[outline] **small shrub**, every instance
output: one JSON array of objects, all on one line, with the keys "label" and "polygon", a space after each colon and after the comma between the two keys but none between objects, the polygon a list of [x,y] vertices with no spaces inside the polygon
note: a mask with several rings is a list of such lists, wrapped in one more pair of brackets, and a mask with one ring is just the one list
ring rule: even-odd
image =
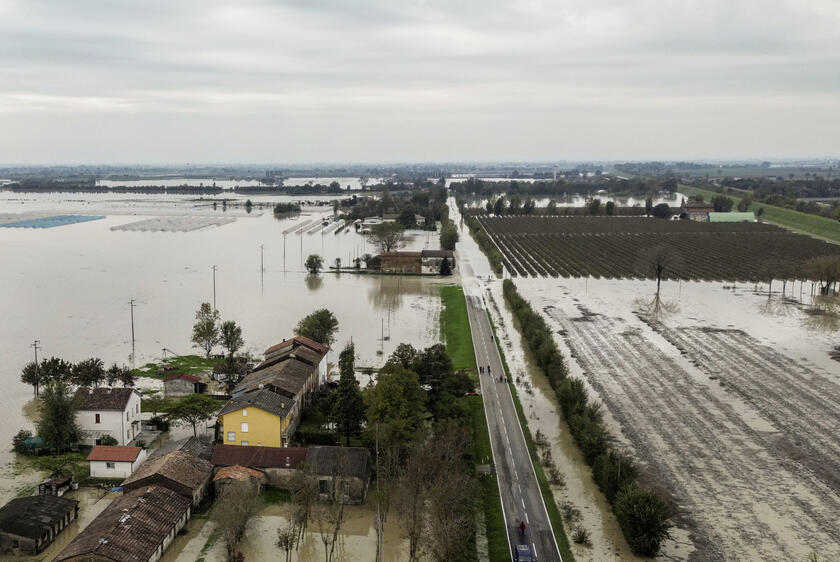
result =
[{"label": "small shrub", "polygon": [[610,503],[614,502],[618,493],[628,485],[635,481],[638,475],[638,469],[633,460],[628,454],[611,450],[597,457],[592,466],[593,478]]},{"label": "small shrub", "polygon": [[577,544],[589,547],[591,544],[590,534],[588,530],[579,525],[574,528],[572,532],[573,542]]},{"label": "small shrub", "polygon": [[117,446],[119,441],[110,434],[106,434],[99,438],[99,444],[105,446]]},{"label": "small shrub", "polygon": [[12,442],[13,446],[13,450],[17,453],[22,453],[26,452],[25,441],[33,436],[31,431],[22,429],[14,436]]},{"label": "small shrub", "polygon": [[580,510],[576,508],[569,502],[564,502],[560,507],[563,519],[567,524],[571,524],[579,521],[582,517]]}]

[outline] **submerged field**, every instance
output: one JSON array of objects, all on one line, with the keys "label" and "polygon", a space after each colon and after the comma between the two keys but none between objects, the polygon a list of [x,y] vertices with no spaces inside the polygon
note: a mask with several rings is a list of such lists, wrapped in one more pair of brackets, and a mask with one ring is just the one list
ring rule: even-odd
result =
[{"label": "submerged field", "polygon": [[478,220],[502,253],[504,267],[513,276],[550,277],[643,278],[651,275],[646,253],[657,247],[666,247],[672,252],[663,277],[686,280],[709,280],[756,281],[791,277],[791,268],[812,257],[829,254],[840,255],[840,247],[804,235],[793,233],[771,225],[756,223],[706,223],[630,217],[493,217],[479,216]]},{"label": "submerged field", "polygon": [[840,504],[840,483],[837,478],[840,443],[836,432],[840,418],[840,383],[827,352],[833,340],[832,333],[813,332],[806,320],[810,306],[802,301],[783,314],[768,314],[763,297],[743,287],[733,292],[707,283],[669,284],[660,298],[639,299],[647,284],[635,281],[517,280],[520,290],[545,316],[569,358],[573,375],[582,377],[604,405],[607,420],[614,426],[622,442],[646,467],[646,478],[673,498],[681,528],[687,528],[695,551],[690,560],[802,560],[813,550],[831,561],[840,555],[840,528],[836,525]]}]

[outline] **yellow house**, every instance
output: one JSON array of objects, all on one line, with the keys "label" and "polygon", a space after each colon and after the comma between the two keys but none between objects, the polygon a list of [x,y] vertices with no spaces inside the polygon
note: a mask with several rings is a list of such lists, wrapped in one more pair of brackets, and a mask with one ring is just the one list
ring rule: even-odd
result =
[{"label": "yellow house", "polygon": [[267,389],[258,389],[236,395],[226,404],[219,414],[222,430],[222,439],[225,444],[230,445],[281,447],[287,446],[296,425],[295,412],[295,399],[279,395]]}]

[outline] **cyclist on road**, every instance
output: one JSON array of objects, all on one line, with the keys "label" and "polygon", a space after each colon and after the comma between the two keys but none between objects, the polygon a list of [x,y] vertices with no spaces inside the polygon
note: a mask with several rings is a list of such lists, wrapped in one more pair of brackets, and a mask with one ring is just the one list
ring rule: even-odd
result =
[{"label": "cyclist on road", "polygon": [[522,520],[519,526],[520,536],[520,537],[524,537],[525,533],[527,527],[525,522],[523,521]]}]

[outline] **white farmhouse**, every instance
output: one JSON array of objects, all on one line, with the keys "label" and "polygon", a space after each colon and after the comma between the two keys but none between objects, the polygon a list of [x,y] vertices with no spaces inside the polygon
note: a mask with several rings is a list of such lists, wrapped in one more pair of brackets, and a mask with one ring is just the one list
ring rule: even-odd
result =
[{"label": "white farmhouse", "polygon": [[147,457],[146,451],[140,447],[120,446],[111,446],[95,445],[87,458],[90,468],[90,475],[95,478],[117,478],[122,479],[132,475],[136,469]]},{"label": "white farmhouse", "polygon": [[132,441],[141,431],[140,404],[141,400],[139,392],[132,388],[117,388],[103,387],[91,388],[83,387],[78,389],[76,395],[79,406],[76,418],[78,424],[84,435],[83,440],[85,444],[98,445],[103,435],[109,435],[115,438],[118,445],[125,445]]}]

